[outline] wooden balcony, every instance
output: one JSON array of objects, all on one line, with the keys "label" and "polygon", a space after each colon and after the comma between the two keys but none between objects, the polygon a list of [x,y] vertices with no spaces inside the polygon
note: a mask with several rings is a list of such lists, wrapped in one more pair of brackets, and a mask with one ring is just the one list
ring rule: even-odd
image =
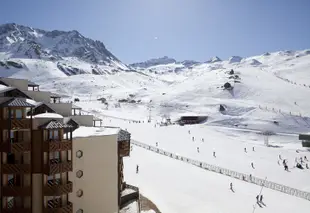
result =
[{"label": "wooden balcony", "polygon": [[64,194],[68,194],[72,192],[73,185],[72,182],[69,181],[65,184],[59,184],[47,183],[46,187],[45,185],[44,188],[44,196],[59,196]]},{"label": "wooden balcony", "polygon": [[5,119],[7,120],[2,120],[0,123],[1,123],[0,127],[3,129],[9,129],[10,125],[11,127],[11,129],[31,129],[31,119]]},{"label": "wooden balcony", "polygon": [[129,156],[130,154],[130,142],[128,141],[120,141],[122,142],[118,142],[119,152],[119,156],[122,157]]},{"label": "wooden balcony", "polygon": [[52,152],[65,151],[72,150],[72,141],[70,140],[50,140],[45,142],[44,143],[43,148],[44,152]]},{"label": "wooden balcony", "polygon": [[31,165],[29,164],[2,164],[1,167],[2,173],[5,174],[11,174],[26,173],[30,173],[31,171]]},{"label": "wooden balcony", "polygon": [[71,172],[72,170],[72,162],[70,161],[66,161],[68,162],[60,162],[50,163],[46,165],[44,165],[44,174],[48,175],[52,175],[60,173]]},{"label": "wooden balcony", "polygon": [[72,213],[73,211],[73,206],[71,202],[68,202],[64,205],[62,205],[62,203],[60,199],[58,199],[54,200],[48,201],[48,204],[46,208],[45,207],[43,213]]},{"label": "wooden balcony", "polygon": [[31,187],[29,186],[20,186],[9,185],[5,186],[2,186],[2,195],[6,197],[13,197],[22,196],[20,197],[30,196],[31,194]]},{"label": "wooden balcony", "polygon": [[3,152],[23,152],[30,151],[31,149],[31,143],[29,142],[15,142],[11,143],[7,141],[8,142],[3,142],[0,146],[0,151]]},{"label": "wooden balcony", "polygon": [[0,212],[3,213],[29,213],[33,212],[31,210],[31,208],[15,207],[11,207],[13,208],[6,208],[0,209]]}]

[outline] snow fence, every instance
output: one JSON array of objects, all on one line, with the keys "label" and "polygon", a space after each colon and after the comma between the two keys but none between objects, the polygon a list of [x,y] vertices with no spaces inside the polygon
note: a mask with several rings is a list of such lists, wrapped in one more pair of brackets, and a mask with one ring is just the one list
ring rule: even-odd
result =
[{"label": "snow fence", "polygon": [[310,193],[305,191],[303,191],[284,185],[269,181],[250,175],[234,171],[206,163],[195,160],[165,151],[165,150],[136,141],[132,140],[131,143],[132,144],[151,151],[171,158],[185,162],[206,170],[214,172],[244,181],[261,186],[284,193],[290,195],[305,199],[309,201],[310,201]]}]

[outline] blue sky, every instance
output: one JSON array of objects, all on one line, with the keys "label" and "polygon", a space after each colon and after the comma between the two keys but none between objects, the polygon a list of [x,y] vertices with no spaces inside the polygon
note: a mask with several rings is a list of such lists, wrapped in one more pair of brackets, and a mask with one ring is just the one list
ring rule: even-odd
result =
[{"label": "blue sky", "polygon": [[216,55],[223,59],[227,58],[233,55],[246,56],[257,55],[269,51],[306,49],[310,47],[310,0],[180,0],[59,0],[2,0],[0,11],[0,24],[13,22],[37,28],[49,30],[55,29],[62,30],[77,30],[85,36],[102,41],[110,51],[123,61],[127,63],[137,62],[166,55],[178,60],[191,59],[201,61],[205,61]]}]

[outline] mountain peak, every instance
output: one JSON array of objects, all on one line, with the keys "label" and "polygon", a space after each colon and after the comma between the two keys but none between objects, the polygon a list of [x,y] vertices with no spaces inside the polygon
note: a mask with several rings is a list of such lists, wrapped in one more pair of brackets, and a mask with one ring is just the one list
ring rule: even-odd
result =
[{"label": "mountain peak", "polygon": [[107,50],[102,42],[92,40],[81,35],[77,30],[67,31],[58,31],[60,30],[47,31],[16,24],[17,23],[10,23],[6,24],[0,25],[0,47],[0,52],[5,52],[9,54],[11,58],[34,58],[47,59],[54,58],[59,59],[67,57],[73,57],[90,63],[103,64],[109,63],[110,60],[119,61],[114,55]]},{"label": "mountain peak", "polygon": [[221,62],[222,60],[217,56],[215,56],[213,57],[207,61],[206,62],[206,63],[210,63]]},{"label": "mountain peak", "polygon": [[169,64],[176,63],[176,60],[167,56],[162,56],[164,57],[150,59],[144,62],[142,62],[130,64],[131,67],[138,68],[147,68],[153,66],[160,65],[164,65]]}]

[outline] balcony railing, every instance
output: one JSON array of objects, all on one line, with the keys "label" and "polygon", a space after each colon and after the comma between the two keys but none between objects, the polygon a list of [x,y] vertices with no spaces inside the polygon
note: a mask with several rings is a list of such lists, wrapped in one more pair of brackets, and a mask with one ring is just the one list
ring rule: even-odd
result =
[{"label": "balcony railing", "polygon": [[44,142],[43,148],[45,152],[52,152],[63,151],[72,150],[72,141],[68,140],[58,140],[51,139],[48,141]]},{"label": "balcony railing", "polygon": [[23,152],[30,151],[31,149],[31,143],[29,142],[23,142],[25,141],[17,142],[13,142],[5,141],[7,142],[3,142],[0,146],[0,151],[3,152]]},{"label": "balcony railing", "polygon": [[119,149],[119,153],[120,157],[122,157],[129,156],[130,152],[130,142],[128,141],[120,141],[122,142],[118,142]]},{"label": "balcony railing", "polygon": [[11,129],[31,129],[31,119],[27,119],[21,118],[23,119],[19,119],[11,118],[13,119],[8,119],[1,121],[2,125],[1,124],[2,129],[9,129],[10,125],[11,127]]},{"label": "balcony railing", "polygon": [[44,167],[44,173],[47,175],[53,175],[55,174],[68,172],[72,171],[72,162],[70,161],[60,162],[54,161],[56,162],[50,161],[48,165],[47,163]]},{"label": "balcony railing", "polygon": [[52,200],[48,201],[47,208],[46,206],[43,212],[46,213],[72,213],[73,211],[72,203],[70,202],[68,202],[64,205],[62,205],[62,203],[61,199],[54,199],[56,200]]},{"label": "balcony railing", "polygon": [[2,164],[1,167],[2,173],[5,174],[11,174],[26,173],[30,173],[31,171],[31,165],[29,164]]},{"label": "balcony railing", "polygon": [[31,208],[15,207],[11,207],[13,208],[6,208],[0,209],[0,212],[3,213],[31,213]]},{"label": "balcony railing", "polygon": [[59,182],[48,181],[47,185],[45,186],[44,187],[44,195],[47,196],[59,196],[64,194],[68,194],[72,192],[73,185],[72,182],[68,181],[67,183],[63,184],[62,184]]},{"label": "balcony railing", "polygon": [[8,185],[6,186],[2,186],[2,195],[6,197],[11,197],[22,196],[20,197],[30,196],[31,194],[31,187],[29,186],[20,186],[12,185]]}]

